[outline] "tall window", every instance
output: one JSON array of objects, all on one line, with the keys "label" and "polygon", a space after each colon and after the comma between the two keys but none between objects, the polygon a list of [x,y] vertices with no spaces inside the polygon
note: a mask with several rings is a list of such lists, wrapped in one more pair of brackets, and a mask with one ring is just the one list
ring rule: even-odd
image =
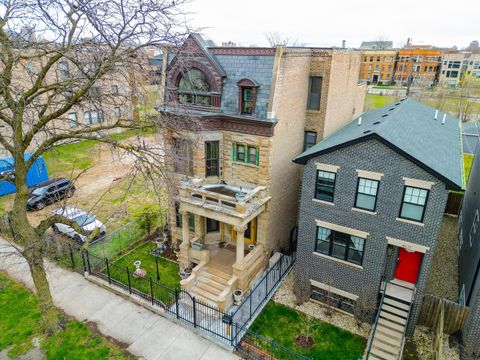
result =
[{"label": "tall window", "polygon": [[116,118],[120,118],[121,114],[121,110],[119,106],[115,106],[114,110],[115,116]]},{"label": "tall window", "polygon": [[403,200],[400,212],[400,218],[416,221],[422,222],[423,220],[425,209],[429,191],[425,189],[418,188],[407,186],[405,186],[404,191]]},{"label": "tall window", "polygon": [[362,178],[358,178],[357,191],[355,203],[355,207],[361,209],[372,211],[375,211],[379,181]]},{"label": "tall window", "polygon": [[207,218],[206,221],[206,232],[209,233],[214,232],[218,232],[220,229],[220,225],[219,221],[213,219]]},{"label": "tall window", "polygon": [[335,183],[336,173],[318,170],[317,172],[317,176],[315,194],[315,198],[324,201],[333,202],[334,196]]},{"label": "tall window", "polygon": [[70,112],[68,115],[69,120],[71,129],[72,128],[77,127],[78,125],[77,113],[75,112]]},{"label": "tall window", "polygon": [[219,141],[209,141],[205,143],[205,149],[206,169],[206,176],[219,176]]},{"label": "tall window", "polygon": [[59,64],[60,80],[65,80],[69,78],[70,77],[69,68],[69,63],[66,61],[63,61],[59,62]]},{"label": "tall window", "polygon": [[257,147],[253,146],[249,146],[241,144],[233,144],[233,161],[238,162],[251,164],[259,166],[259,151]]},{"label": "tall window", "polygon": [[174,171],[177,173],[186,175],[193,176],[193,156],[192,147],[189,141],[185,139],[179,139],[175,138],[173,141],[174,149]]},{"label": "tall window", "polygon": [[316,144],[316,140],[317,134],[316,132],[309,131],[305,131],[304,136],[304,151],[307,150]]},{"label": "tall window", "polygon": [[185,104],[190,104],[204,106],[211,106],[211,102],[210,85],[205,74],[199,69],[192,68],[184,73],[180,80],[178,87],[178,99],[180,103]]},{"label": "tall window", "polygon": [[365,239],[355,236],[337,231],[331,230],[323,227],[317,226],[317,236],[315,246],[315,251],[317,252],[343,260],[360,265],[362,264],[363,258]]},{"label": "tall window", "polygon": [[320,108],[321,91],[322,83],[322,77],[320,77],[310,76],[309,81],[309,88],[308,99],[307,108],[313,110],[319,110]]},{"label": "tall window", "polygon": [[118,95],[118,86],[116,85],[112,85],[111,88],[111,94],[114,95]]},{"label": "tall window", "polygon": [[189,221],[188,222],[189,230],[193,232],[195,231],[195,218],[194,214],[190,213],[188,213],[188,217]]},{"label": "tall window", "polygon": [[241,113],[244,114],[251,114],[253,113],[254,105],[254,98],[253,89],[251,88],[244,87],[242,88],[241,97]]}]

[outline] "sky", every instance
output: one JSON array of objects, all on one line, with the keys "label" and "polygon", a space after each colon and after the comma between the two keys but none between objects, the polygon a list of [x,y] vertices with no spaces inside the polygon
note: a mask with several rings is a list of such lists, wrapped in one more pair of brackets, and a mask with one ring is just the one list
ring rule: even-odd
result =
[{"label": "sky", "polygon": [[341,46],[342,40],[346,40],[347,47],[359,47],[362,41],[384,39],[393,41],[395,46],[403,46],[409,37],[413,39],[413,44],[434,45],[440,47],[450,47],[455,45],[461,48],[466,47],[473,40],[480,40],[480,0],[459,0],[455,1],[437,0],[404,0],[400,1],[384,0],[295,0],[291,1],[279,0],[192,0],[186,7],[189,24],[200,31],[204,36],[219,45],[223,42],[231,41],[243,46],[255,45],[260,46],[268,45],[265,34],[273,32],[278,33],[284,38],[288,38],[306,46]]}]

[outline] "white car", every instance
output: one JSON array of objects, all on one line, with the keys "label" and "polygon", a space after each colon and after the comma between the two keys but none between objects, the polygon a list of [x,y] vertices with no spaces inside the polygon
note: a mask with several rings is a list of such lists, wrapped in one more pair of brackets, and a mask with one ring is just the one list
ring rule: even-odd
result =
[{"label": "white car", "polygon": [[[99,233],[92,241],[97,241],[106,234],[106,229],[103,223],[97,220],[95,216],[80,209],[68,206],[56,209],[53,212],[54,215],[59,215],[67,219],[73,220],[81,227],[88,232],[91,232],[98,228],[100,229]],[[79,242],[83,242],[86,240],[87,236],[79,233],[71,227],[62,223],[55,223],[52,227],[54,232],[65,235]]]}]

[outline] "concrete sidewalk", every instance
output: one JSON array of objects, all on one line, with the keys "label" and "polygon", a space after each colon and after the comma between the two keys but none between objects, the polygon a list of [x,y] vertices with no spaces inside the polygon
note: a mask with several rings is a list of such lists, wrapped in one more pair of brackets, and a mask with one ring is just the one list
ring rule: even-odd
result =
[{"label": "concrete sidewalk", "polygon": [[[88,281],[81,274],[74,273],[49,262],[46,265],[48,278],[55,305],[69,315],[80,321],[91,321],[96,323],[100,332],[121,342],[128,346],[127,350],[134,355],[146,359],[196,359],[200,360],[231,359],[239,359],[234,354],[205,339],[191,330],[176,324],[151,311]],[[28,266],[24,260],[6,240],[0,238],[0,269],[16,280],[33,290],[33,284]]]}]

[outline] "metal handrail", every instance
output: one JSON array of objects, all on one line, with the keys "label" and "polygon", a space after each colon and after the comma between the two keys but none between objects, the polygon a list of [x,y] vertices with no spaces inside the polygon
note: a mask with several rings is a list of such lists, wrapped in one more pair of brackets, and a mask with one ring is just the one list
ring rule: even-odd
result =
[{"label": "metal handrail", "polygon": [[406,334],[408,327],[410,319],[412,308],[416,293],[416,288],[414,288],[408,313],[407,318],[407,320],[403,335],[401,345],[400,351],[399,355],[397,359],[399,360],[402,359],[405,342],[406,338]]},{"label": "metal handrail", "polygon": [[386,292],[386,288],[388,283],[387,281],[384,281],[382,297],[379,305],[376,317],[374,323],[368,342],[367,350],[366,355],[366,359],[368,360],[372,345],[374,336],[375,334],[379,319]]}]

